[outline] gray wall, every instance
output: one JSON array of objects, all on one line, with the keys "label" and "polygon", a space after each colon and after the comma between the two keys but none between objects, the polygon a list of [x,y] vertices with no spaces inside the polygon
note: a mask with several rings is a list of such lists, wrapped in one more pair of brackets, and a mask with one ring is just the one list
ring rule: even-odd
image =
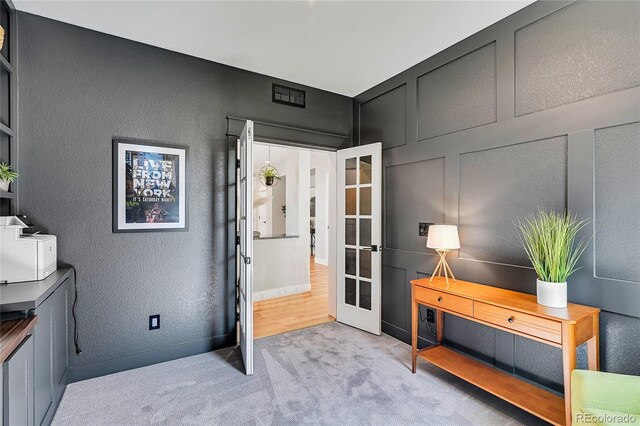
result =
[{"label": "gray wall", "polygon": [[[361,145],[382,140],[385,190],[382,308],[383,331],[408,342],[410,329],[410,281],[432,271],[437,258],[425,247],[425,237],[418,237],[418,222],[459,224],[462,249],[449,256],[457,278],[535,294],[535,275],[522,251],[514,246],[513,220],[541,208],[568,209],[595,222],[583,235],[599,230],[582,261],[583,269],[569,279],[569,301],[601,307],[601,353],[603,370],[640,375],[640,355],[636,349],[640,336],[640,89],[640,2],[590,2],[538,2],[455,45],[354,98],[354,140]],[[561,350],[446,315],[445,336],[447,344],[557,390],[562,390]],[[421,325],[422,337],[433,342],[433,336]]]},{"label": "gray wall", "polygon": [[[233,256],[232,218],[233,191],[228,191],[227,166],[227,115],[249,118],[348,135],[352,125],[352,99],[307,87],[307,109],[293,108],[271,102],[271,84],[278,80],[23,13],[19,15],[20,70],[20,159],[21,187],[20,210],[58,237],[59,260],[71,264],[77,268],[79,293],[78,318],[82,356],[71,355],[72,381],[235,343],[233,277],[229,277],[227,259]],[[189,232],[113,234],[111,230],[111,140],[115,136],[149,139],[189,146],[187,185]],[[161,330],[148,331],[148,315],[161,314]]]}]

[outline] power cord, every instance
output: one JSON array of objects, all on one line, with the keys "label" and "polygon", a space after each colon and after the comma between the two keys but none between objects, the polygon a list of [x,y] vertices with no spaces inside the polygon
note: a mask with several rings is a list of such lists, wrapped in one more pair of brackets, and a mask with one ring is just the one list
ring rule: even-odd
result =
[{"label": "power cord", "polygon": [[74,299],[72,307],[72,314],[74,325],[74,339],[75,351],[77,355],[81,355],[82,351],[79,345],[79,337],[77,321],[77,314],[76,312],[78,297],[77,272],[74,266],[73,270],[74,276]]},{"label": "power cord", "polygon": [[428,318],[423,318],[422,311],[423,310],[418,309],[420,322],[425,324],[427,329],[432,335],[437,336],[437,333],[432,330],[428,320]]}]

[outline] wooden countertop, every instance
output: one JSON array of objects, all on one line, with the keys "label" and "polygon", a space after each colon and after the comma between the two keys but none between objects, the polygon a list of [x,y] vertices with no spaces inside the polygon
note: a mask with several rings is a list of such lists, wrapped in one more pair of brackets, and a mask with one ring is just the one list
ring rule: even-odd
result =
[{"label": "wooden countertop", "polygon": [[598,308],[569,303],[566,308],[550,308],[537,303],[536,296],[491,286],[458,280],[454,281],[450,279],[447,285],[445,278],[437,276],[431,283],[429,278],[416,279],[410,282],[415,285],[462,297],[469,298],[474,300],[545,318],[562,322],[575,323],[600,311]]},{"label": "wooden countertop", "polygon": [[5,321],[0,321],[0,363],[4,362],[20,344],[26,336],[30,334],[38,321],[38,317],[35,315],[24,319]]}]

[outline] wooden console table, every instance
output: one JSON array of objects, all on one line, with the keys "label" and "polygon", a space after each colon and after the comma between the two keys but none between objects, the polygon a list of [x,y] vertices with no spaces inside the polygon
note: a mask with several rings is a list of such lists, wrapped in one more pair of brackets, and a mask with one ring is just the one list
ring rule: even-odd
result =
[{"label": "wooden console table", "polygon": [[[570,388],[571,373],[576,367],[576,347],[587,341],[588,359],[588,369],[599,370],[599,308],[570,304],[564,309],[550,308],[537,304],[536,296],[460,280],[447,283],[444,278],[436,277],[431,283],[428,278],[412,280],[412,373],[416,372],[417,356],[421,357],[435,365],[555,425],[571,425]],[[534,340],[562,349],[565,398],[563,398],[502,371],[448,349],[440,344],[418,351],[418,312],[420,303],[434,309],[437,314],[437,340],[441,344],[443,335],[443,316],[444,312]]]}]

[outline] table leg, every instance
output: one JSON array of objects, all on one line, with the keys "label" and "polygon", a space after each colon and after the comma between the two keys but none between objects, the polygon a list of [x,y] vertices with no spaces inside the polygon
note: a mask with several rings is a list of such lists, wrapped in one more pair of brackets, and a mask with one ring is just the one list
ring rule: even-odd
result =
[{"label": "table leg", "polygon": [[443,317],[444,319],[443,311],[438,309],[437,311],[436,309],[436,322],[437,320],[436,326],[437,340],[440,345],[442,343],[443,335],[443,330],[444,324]]},{"label": "table leg", "polygon": [[419,306],[415,299],[415,287],[412,283],[412,373],[416,373],[417,355],[418,329],[418,314]]},{"label": "table leg", "polygon": [[572,422],[571,403],[571,373],[576,367],[576,343],[575,324],[563,323],[562,326],[562,349],[563,363],[564,385],[565,411],[566,425],[570,426]]},{"label": "table leg", "polygon": [[593,316],[593,334],[591,338],[587,342],[588,368],[590,370],[594,370],[598,371],[600,367],[599,354],[599,315],[597,314]]}]

